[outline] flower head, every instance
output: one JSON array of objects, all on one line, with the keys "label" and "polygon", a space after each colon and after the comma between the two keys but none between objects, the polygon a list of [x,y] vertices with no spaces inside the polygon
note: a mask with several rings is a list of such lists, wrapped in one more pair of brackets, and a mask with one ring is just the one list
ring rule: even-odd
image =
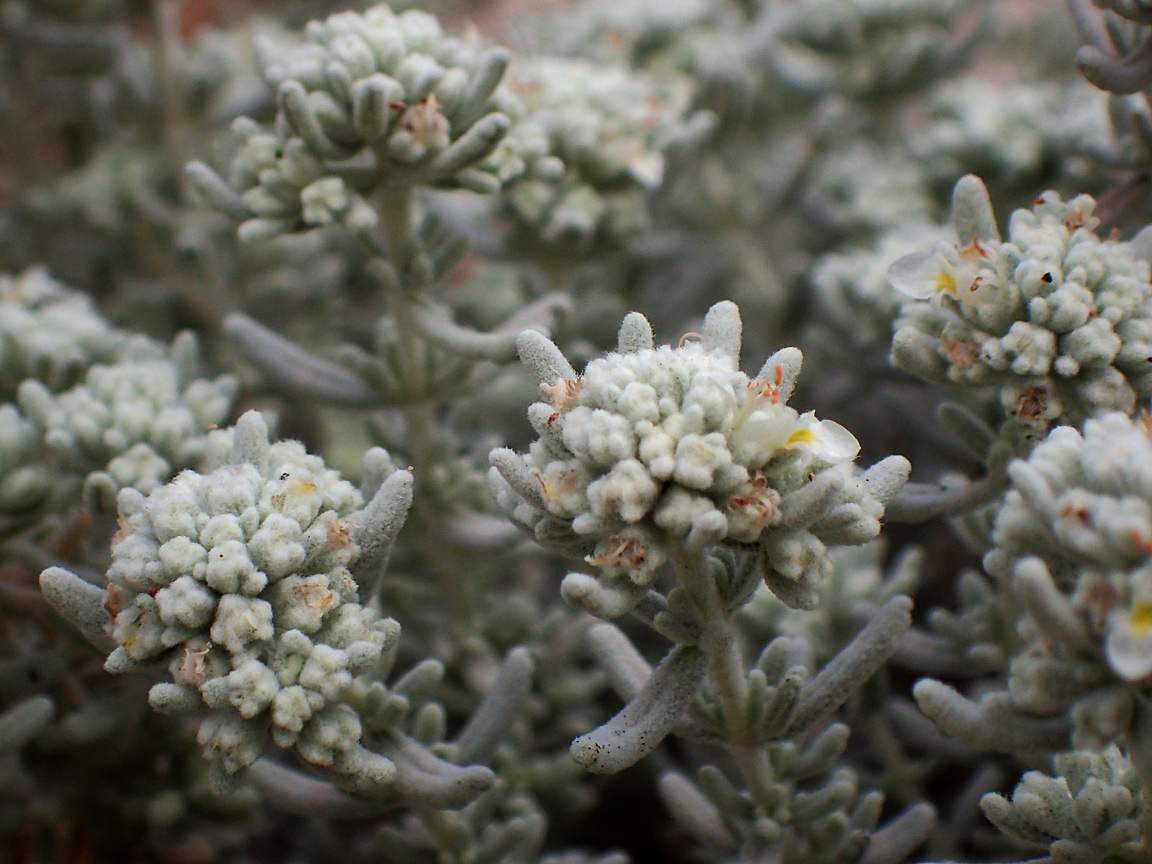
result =
[{"label": "flower head", "polygon": [[[652,582],[661,566],[683,550],[699,550],[721,543],[746,548],[758,543],[766,559],[788,567],[790,580],[814,582],[825,569],[823,537],[837,543],[859,543],[876,535],[883,506],[857,479],[852,464],[860,445],[846,428],[809,412],[802,414],[786,404],[800,368],[801,352],[790,347],[772,356],[754,379],[737,368],[741,320],[734,304],[721,303],[708,312],[701,340],[653,348],[649,324],[634,312],[621,329],[619,351],[591,362],[578,377],[553,344],[531,331],[520,339],[521,358],[536,371],[551,401],[534,405],[529,413],[540,437],[525,458],[504,450],[494,454],[496,494],[520,524],[546,540],[553,538],[610,577],[626,575],[639,586]],[[825,508],[815,507],[808,517],[782,524],[791,495],[814,481],[828,486],[827,508],[842,507],[849,527],[838,524],[835,533],[824,533]],[[902,473],[908,464],[897,457],[887,468]]]},{"label": "flower head", "polygon": [[891,265],[888,275],[894,289],[908,297],[895,324],[891,361],[909,372],[932,381],[949,380],[974,386],[996,385],[1005,413],[1041,430],[1057,419],[1072,422],[1112,410],[1133,411],[1137,400],[1152,396],[1149,336],[1152,313],[1152,290],[1148,265],[1133,246],[1096,237],[1093,199],[1083,195],[1064,203],[1053,191],[1042,194],[1029,209],[1017,210],[1010,218],[1007,238],[1001,241],[984,185],[971,175],[959,181],[954,195],[953,222],[960,240],[903,256]]},{"label": "flower head", "polygon": [[[232,439],[233,461],[204,474],[189,470],[147,494],[128,488],[118,496],[121,529],[114,541],[105,608],[113,618],[110,635],[120,644],[106,664],[110,672],[142,663],[166,663],[172,680],[155,686],[151,699],[159,709],[177,693],[183,703],[213,710],[199,729],[206,756],[231,774],[259,757],[269,724],[274,741],[315,763],[320,756],[308,746],[335,710],[344,712],[354,677],[371,668],[398,634],[398,626],[361,603],[352,570],[373,538],[363,528],[370,522],[361,493],[296,441],[267,442],[267,427],[255,412],[248,412],[234,429],[214,434]],[[224,727],[261,731],[244,749],[229,745],[215,732]],[[339,739],[344,752],[359,741],[359,726]],[[376,497],[382,500],[405,484],[384,484]]]}]

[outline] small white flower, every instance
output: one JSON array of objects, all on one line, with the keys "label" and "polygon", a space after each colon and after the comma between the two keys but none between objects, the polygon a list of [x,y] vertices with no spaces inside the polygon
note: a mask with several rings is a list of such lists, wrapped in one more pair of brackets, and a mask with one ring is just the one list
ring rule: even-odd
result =
[{"label": "small white flower", "polygon": [[962,292],[975,291],[980,283],[981,268],[990,250],[975,237],[970,245],[961,248],[947,243],[941,243],[933,251],[920,251],[905,255],[892,264],[888,271],[888,277],[893,289],[913,299],[927,300],[946,294],[956,297],[964,296]]},{"label": "small white flower", "polygon": [[1109,664],[1115,673],[1127,681],[1141,680],[1152,674],[1152,597],[1140,597],[1133,602],[1130,608],[1118,610],[1109,615],[1107,625],[1106,652]]},{"label": "small white flower", "polygon": [[833,464],[853,460],[859,451],[859,443],[849,431],[833,421],[817,419],[812,411],[801,415],[788,406],[776,404],[754,412],[733,432],[732,441],[735,457],[750,467],[762,467],[781,451],[804,451],[819,460]]},{"label": "small white flower", "polygon": [[801,449],[809,451],[815,458],[828,463],[835,463],[853,460],[860,450],[859,443],[848,429],[833,421],[816,419],[814,412],[808,412],[798,417],[795,427],[781,447],[786,450]]},{"label": "small white flower", "polygon": [[943,290],[955,293],[955,281],[941,256],[934,252],[918,251],[901,257],[889,267],[888,277],[892,287],[901,293],[916,299],[930,299]]}]

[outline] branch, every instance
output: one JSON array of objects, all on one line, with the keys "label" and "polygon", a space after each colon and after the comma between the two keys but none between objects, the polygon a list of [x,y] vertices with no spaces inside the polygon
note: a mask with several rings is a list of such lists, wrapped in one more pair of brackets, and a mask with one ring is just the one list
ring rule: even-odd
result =
[{"label": "branch", "polygon": [[346,408],[364,408],[379,407],[381,396],[360,378],[341,366],[316,357],[242,313],[232,313],[224,319],[223,331],[234,340],[244,357],[268,377],[273,384],[292,395],[313,398],[326,404]]},{"label": "branch", "polygon": [[1152,32],[1134,51],[1123,57],[1117,57],[1094,45],[1085,45],[1076,52],[1075,63],[1087,80],[1100,89],[1119,94],[1131,94],[1139,92],[1152,83]]}]

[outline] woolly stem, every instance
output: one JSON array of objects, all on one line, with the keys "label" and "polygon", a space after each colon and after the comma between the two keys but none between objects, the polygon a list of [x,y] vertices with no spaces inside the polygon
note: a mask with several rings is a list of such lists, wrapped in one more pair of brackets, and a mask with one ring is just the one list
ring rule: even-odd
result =
[{"label": "woolly stem", "polygon": [[720,701],[730,737],[728,744],[737,764],[741,767],[753,799],[761,806],[769,806],[774,774],[765,747],[755,741],[754,730],[749,722],[747,677],[731,616],[727,613],[703,555],[697,552],[678,555],[675,564],[681,583],[689,593],[704,625],[700,646],[707,656],[709,672]]},{"label": "woolly stem", "polygon": [[[408,275],[413,251],[412,211],[413,187],[410,180],[401,175],[393,174],[382,183],[377,193],[382,227],[382,237],[387,255],[400,278],[400,292],[405,295],[411,291]],[[420,360],[421,355],[419,331],[404,296],[388,297],[399,336],[401,389],[409,393],[417,393],[423,390],[424,378]],[[416,472],[418,483],[422,475],[421,469],[428,464],[429,447],[432,439],[432,425],[429,406],[417,404],[405,409],[410,445],[409,457]]]}]

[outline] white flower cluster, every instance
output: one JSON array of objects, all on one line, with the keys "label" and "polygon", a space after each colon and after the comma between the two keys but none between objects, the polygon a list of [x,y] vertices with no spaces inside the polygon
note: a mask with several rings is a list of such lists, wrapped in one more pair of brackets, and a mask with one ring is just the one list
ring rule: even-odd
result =
[{"label": "white flower cluster", "polygon": [[252,763],[263,751],[269,730],[277,745],[294,748],[305,761],[337,771],[361,738],[360,717],[347,703],[356,677],[373,669],[400,631],[397,624],[358,602],[358,587],[349,568],[362,554],[357,518],[365,501],[360,492],[294,440],[268,444],[266,426],[252,411],[232,431],[233,461],[206,474],[185,471],[147,496],[132,488],[119,495],[121,530],[114,540],[105,608],[114,616],[112,635],[119,644],[106,663],[109,671],[123,671],[144,663],[166,662],[172,682],[154,685],[149,699],[159,711],[188,712],[206,705],[213,710],[201,724],[198,739],[207,756],[229,775]]},{"label": "white flower cluster", "polygon": [[313,154],[303,140],[280,129],[265,130],[246,116],[233,122],[233,132],[240,143],[230,167],[229,180],[232,187],[241,192],[242,220],[237,234],[243,242],[254,242],[271,238],[284,233],[338,223],[354,232],[371,231],[379,220],[374,209],[340,177],[327,174],[322,159]]},{"label": "white flower cluster", "polygon": [[[998,518],[994,538],[999,549],[1012,555],[1041,554],[1059,585],[1072,594],[1073,602],[1102,632],[1108,663],[1121,678],[1136,681],[1152,676],[1152,442],[1147,422],[1116,413],[1085,422],[1083,436],[1073,427],[1058,427],[1029,456],[1029,471],[1015,469],[1016,488],[1009,492]],[[1043,501],[1038,492],[1049,494]]]},{"label": "white flower cluster", "polygon": [[82,382],[58,395],[36,379],[25,380],[18,388],[18,403],[23,415],[36,426],[49,453],[65,469],[84,473],[106,470],[118,486],[132,486],[147,492],[183,467],[194,465],[204,457],[207,433],[226,420],[240,383],[232,376],[221,376],[214,380],[195,378],[195,357],[177,357],[180,353],[196,355],[194,340],[180,338],[168,352],[148,340],[133,340],[113,365],[96,364],[89,367]]},{"label": "white flower cluster", "polygon": [[[498,86],[509,59],[502,50],[486,50],[444,35],[435,17],[414,10],[396,14],[383,4],[361,13],[343,12],[308,24],[305,42],[286,48],[278,42],[266,42],[259,53],[267,82],[278,91],[278,120],[269,130],[244,117],[233,126],[240,143],[226,183],[200,162],[189,170],[207,201],[241,219],[239,238],[249,242],[339,222],[354,231],[371,231],[379,218],[360,193],[383,182],[399,166],[405,166],[413,183],[494,192],[508,178],[533,169],[534,155],[500,145],[510,126],[509,116],[523,113],[517,99]],[[556,174],[555,160],[547,160],[546,173]],[[332,163],[344,163],[344,170],[332,171]]]},{"label": "white flower cluster", "polygon": [[50,499],[61,505],[74,502],[82,484],[98,474],[106,487],[134,486],[146,491],[204,457],[208,432],[227,419],[239,382],[230,375],[211,380],[199,378],[199,350],[192,334],[181,334],[169,347],[110,326],[87,297],[52,280],[43,270],[31,269],[18,277],[0,277],[0,430],[0,514],[33,517]]},{"label": "white flower cluster", "polygon": [[515,64],[510,73],[509,88],[524,101],[525,118],[510,133],[509,144],[519,151],[553,155],[561,160],[568,171],[551,176],[525,175],[508,184],[505,197],[515,217],[549,242],[591,243],[598,232],[614,237],[628,236],[645,226],[647,217],[643,194],[663,183],[666,150],[708,128],[710,115],[702,114],[684,120],[691,93],[688,79],[673,75],[656,77],[622,67],[572,59],[542,58]]},{"label": "white flower cluster", "polygon": [[0,275],[0,397],[11,400],[19,383],[29,378],[36,379],[53,391],[62,390],[78,382],[92,363],[113,362],[119,355],[129,338],[127,334],[112,327],[97,311],[89,295],[67,288],[52,279],[42,268],[32,268],[17,276]]},{"label": "white flower cluster", "polygon": [[996,189],[1031,187],[1034,191],[1048,166],[1057,165],[1082,151],[1084,142],[1098,137],[1100,129],[1108,128],[1106,95],[1083,81],[1002,84],[984,79],[966,78],[944,84],[933,96],[931,106],[933,122],[910,143],[911,150],[925,166],[934,182],[950,183],[967,171],[977,174]]},{"label": "white flower cluster", "polygon": [[[1152,432],[1146,420],[1113,413],[1085,422],[1083,434],[1072,427],[1056,427],[1025,461],[1013,463],[1009,470],[1013,485],[995,522],[995,548],[984,561],[991,574],[1013,579],[1013,592],[1021,597],[1048,598],[1044,603],[1025,601],[1031,623],[1022,631],[1030,639],[1029,648],[1013,659],[1009,689],[1017,706],[1041,715],[1062,715],[1070,710],[1082,747],[1109,740],[1124,732],[1135,691],[1145,692],[1152,674]],[[1051,621],[1065,622],[1054,629]]]},{"label": "white flower cluster", "polygon": [[33,512],[44,503],[54,491],[66,499],[77,492],[77,482],[70,483],[56,474],[45,464],[42,437],[34,424],[20,414],[19,410],[13,404],[0,404],[0,513],[7,515]]},{"label": "white flower cluster", "polygon": [[829,571],[826,544],[859,544],[877,535],[885,496],[896,490],[907,474],[907,461],[895,456],[874,474],[856,475],[851,464],[860,447],[851,433],[836,423],[800,413],[786,405],[800,367],[800,351],[786,348],[769,359],[758,377],[750,378],[737,367],[741,325],[736,305],[725,302],[713,307],[706,319],[702,341],[654,349],[649,323],[636,312],[626,318],[620,332],[619,352],[594,361],[578,377],[552,343],[530,331],[520,337],[521,358],[536,372],[552,401],[533,404],[528,415],[540,436],[525,458],[504,450],[493,451],[494,481],[499,499],[516,521],[545,542],[553,539],[574,549],[589,548],[584,559],[610,577],[625,575],[636,585],[650,584],[661,565],[679,552],[725,543],[762,549],[768,569],[804,592]]},{"label": "white flower cluster", "polygon": [[950,70],[966,47],[960,17],[972,5],[970,0],[945,0],[928,4],[913,0],[854,0],[833,3],[826,0],[804,0],[781,10],[761,31],[767,38],[761,50],[763,60],[781,83],[804,93],[832,91],[851,98],[882,94],[890,98],[895,91],[922,88],[926,82]]},{"label": "white flower cluster", "polygon": [[[369,142],[397,161],[412,164],[444,148],[484,113],[499,77],[483,86],[475,79],[482,53],[474,46],[444,35],[436,17],[413,9],[396,15],[387,5],[378,5],[362,13],[344,12],[307,24],[305,42],[289,50],[262,57],[265,78],[276,88],[293,81],[307,90],[309,103],[324,133],[335,143],[355,150]],[[476,93],[478,85],[488,92]]]},{"label": "white flower cluster", "polygon": [[1137,861],[1146,858],[1146,841],[1142,829],[1145,807],[1141,780],[1129,759],[1114,745],[1101,752],[1077,751],[1055,756],[1052,776],[1036,771],[1028,771],[1014,791],[1011,800],[992,792],[981,799],[981,807],[988,819],[1002,831],[1027,846],[1049,847],[1052,860],[1076,861]]},{"label": "white flower cluster", "polygon": [[676,57],[678,44],[689,40],[705,28],[715,28],[720,21],[731,20],[732,9],[704,0],[594,0],[581,5],[578,15],[567,9],[560,14],[546,15],[540,36],[540,44],[559,44],[558,55],[587,57],[598,62],[634,62],[655,54],[665,59],[669,52]]},{"label": "white flower cluster", "polygon": [[834,232],[868,236],[903,223],[928,223],[937,207],[930,194],[923,167],[901,149],[856,142],[850,147],[829,149],[814,166],[805,194],[803,206],[823,227]]},{"label": "white flower cluster", "polygon": [[[940,243],[935,249],[906,255],[891,266],[889,274],[893,287],[917,301],[904,305],[891,352],[894,363],[928,380],[948,380],[973,385],[998,385],[1001,402],[1007,414],[1042,427],[1058,419],[1079,419],[1112,410],[1133,411],[1137,400],[1152,397],[1152,291],[1148,265],[1129,244],[1100,239],[1095,233],[1094,200],[1082,195],[1067,203],[1048,191],[1029,209],[1017,210],[1010,219],[1008,240],[1001,242],[993,224],[978,236],[961,236],[958,244]],[[987,199],[983,185],[972,177],[961,180],[956,195]]]}]

